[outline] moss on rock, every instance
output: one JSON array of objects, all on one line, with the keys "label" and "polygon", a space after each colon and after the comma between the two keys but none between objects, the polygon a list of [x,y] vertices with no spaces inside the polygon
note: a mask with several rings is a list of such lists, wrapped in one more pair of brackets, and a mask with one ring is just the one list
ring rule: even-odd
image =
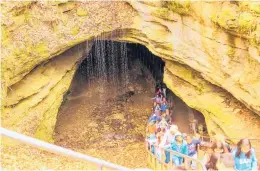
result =
[{"label": "moss on rock", "polygon": [[246,34],[250,35],[256,28],[258,18],[249,10],[244,10],[248,8],[246,8],[242,5],[238,7],[233,5],[234,6],[225,5],[218,13],[212,14],[211,19],[214,23],[216,23],[223,28],[235,31],[239,33]]},{"label": "moss on rock", "polygon": [[76,26],[72,28],[71,33],[71,34],[75,36],[78,35],[78,34],[80,30],[81,29],[77,26]]},{"label": "moss on rock", "polygon": [[88,14],[87,10],[80,7],[77,9],[77,15],[80,16],[87,16]]},{"label": "moss on rock", "polygon": [[180,0],[176,1],[166,1],[163,3],[163,7],[165,7],[174,12],[181,14],[187,15],[191,13],[190,2],[189,0],[179,1]]},{"label": "moss on rock", "polygon": [[34,46],[34,50],[37,54],[38,55],[41,57],[46,57],[50,55],[48,46],[44,43],[39,43]]},{"label": "moss on rock", "polygon": [[242,12],[244,13],[241,13],[238,20],[239,26],[240,31],[243,32],[252,32],[250,31],[255,30],[256,26],[255,22],[255,18],[251,13],[247,12]]},{"label": "moss on rock", "polygon": [[157,12],[153,12],[152,15],[154,15],[154,16],[166,19],[170,18],[169,17],[169,10],[166,8],[159,8],[155,11]]}]

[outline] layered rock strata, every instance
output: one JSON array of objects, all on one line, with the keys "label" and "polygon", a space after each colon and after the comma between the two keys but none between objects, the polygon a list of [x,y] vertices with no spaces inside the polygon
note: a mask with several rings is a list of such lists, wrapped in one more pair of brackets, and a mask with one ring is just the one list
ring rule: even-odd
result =
[{"label": "layered rock strata", "polygon": [[2,105],[2,126],[52,142],[52,133],[56,120],[56,116],[64,95],[68,89],[78,64],[91,45],[91,39],[105,39],[138,43],[145,45],[150,51],[163,59],[166,63],[164,79],[170,89],[183,99],[186,103],[204,114],[209,130],[223,132],[229,137],[239,138],[247,136],[257,138],[260,133],[259,124],[260,118],[260,61],[259,48],[260,36],[259,11],[260,7],[258,2],[190,2],[186,1],[144,2],[70,2],[65,1],[61,2],[6,2],[1,4],[3,16],[2,25],[2,59],[1,63]]}]

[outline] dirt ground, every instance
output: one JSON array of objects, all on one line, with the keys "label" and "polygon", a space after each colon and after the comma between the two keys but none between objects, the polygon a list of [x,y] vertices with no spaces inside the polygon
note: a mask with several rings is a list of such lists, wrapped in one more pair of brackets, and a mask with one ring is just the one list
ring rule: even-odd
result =
[{"label": "dirt ground", "polygon": [[93,80],[91,84],[87,82],[80,82],[81,75],[76,76],[71,87],[71,94],[67,96],[67,100],[63,105],[60,110],[56,125],[55,138],[55,144],[96,157],[113,162],[114,163],[133,168],[142,168],[147,167],[147,156],[144,143],[146,124],[148,118],[151,113],[152,104],[151,99],[153,96],[153,86],[150,73],[143,70],[140,64],[137,62],[129,72],[128,83],[119,83],[116,85],[108,79],[106,82],[99,79]]}]

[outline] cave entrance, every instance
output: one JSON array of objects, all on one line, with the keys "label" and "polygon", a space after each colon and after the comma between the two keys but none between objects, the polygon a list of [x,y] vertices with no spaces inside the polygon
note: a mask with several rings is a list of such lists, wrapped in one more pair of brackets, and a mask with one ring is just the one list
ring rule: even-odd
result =
[{"label": "cave entrance", "polygon": [[[84,58],[75,74],[68,93],[64,96],[64,100],[58,114],[56,125],[54,138],[56,144],[69,148],[128,167],[137,168],[147,167],[145,162],[147,158],[144,146],[144,142],[147,120],[151,114],[152,108],[152,102],[151,98],[155,96],[155,87],[156,81],[163,81],[164,61],[160,58],[154,55],[145,47],[139,44],[134,44],[110,41],[95,40],[92,48],[88,55]],[[180,131],[188,133],[189,124],[188,119],[188,113],[193,110],[190,108],[168,89],[167,95],[170,106],[173,110],[172,113],[173,119],[180,128]],[[203,115],[199,113],[193,112],[199,116],[199,121],[205,123]]]}]

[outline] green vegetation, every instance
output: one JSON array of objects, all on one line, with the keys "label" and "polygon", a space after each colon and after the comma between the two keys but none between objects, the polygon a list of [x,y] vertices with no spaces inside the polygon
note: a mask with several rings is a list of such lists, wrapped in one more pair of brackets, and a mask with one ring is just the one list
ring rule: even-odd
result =
[{"label": "green vegetation", "polygon": [[186,15],[190,13],[190,1],[188,0],[184,0],[186,1],[167,1],[163,2],[163,7],[164,7],[170,10],[171,11],[181,14]]}]

